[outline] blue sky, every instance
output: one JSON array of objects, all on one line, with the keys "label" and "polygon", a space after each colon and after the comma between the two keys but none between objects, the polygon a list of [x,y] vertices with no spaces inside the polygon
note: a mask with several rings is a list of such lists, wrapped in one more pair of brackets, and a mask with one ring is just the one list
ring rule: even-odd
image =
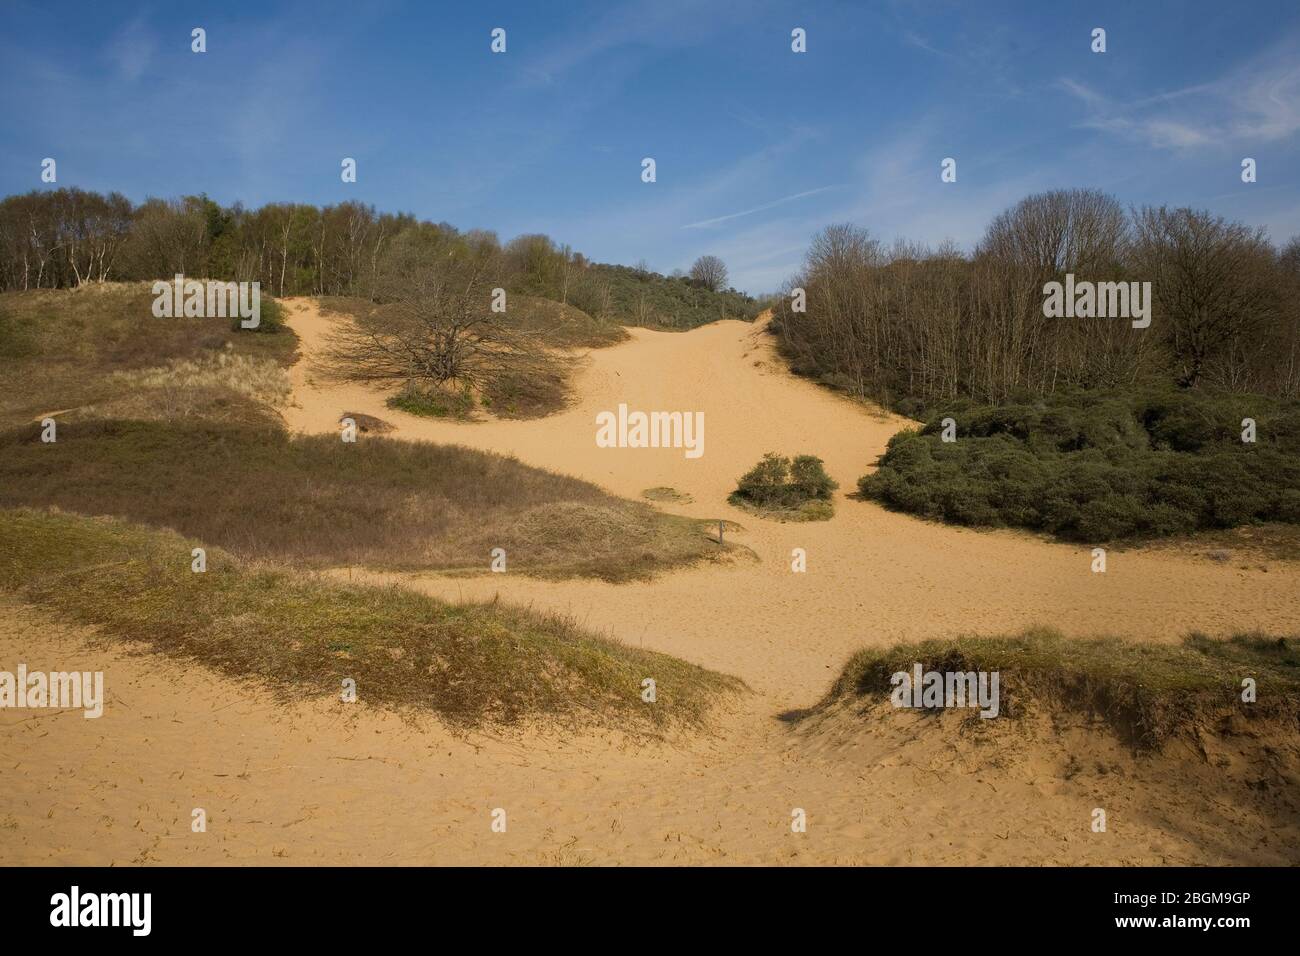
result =
[{"label": "blue sky", "polygon": [[[0,1],[0,195],[41,188],[40,161],[57,158],[60,185],[125,193],[133,199],[203,192],[222,202],[359,200],[465,228],[495,229],[503,238],[540,230],[599,261],[648,264],[665,273],[709,252],[725,259],[737,288],[772,291],[797,269],[812,234],[826,224],[851,220],[881,237],[973,245],[992,216],[1029,192],[1085,185],[1109,191],[1126,203],[1192,205],[1266,228],[1277,243],[1300,232],[1300,8],[1294,0],[1247,2],[807,2],[636,0],[631,2],[421,3],[73,3]],[[1258,183],[1242,184],[1239,163],[1247,155],[1258,162]],[[208,53],[190,53],[190,30],[207,29]],[[358,183],[340,182],[340,160],[357,159]],[[493,27],[507,29],[507,53],[488,50]],[[1107,53],[1090,52],[1092,28],[1107,29]],[[808,52],[790,52],[792,28],[806,28]],[[957,183],[940,182],[940,161],[957,159]],[[641,159],[656,159],[657,183],[641,182]]]}]

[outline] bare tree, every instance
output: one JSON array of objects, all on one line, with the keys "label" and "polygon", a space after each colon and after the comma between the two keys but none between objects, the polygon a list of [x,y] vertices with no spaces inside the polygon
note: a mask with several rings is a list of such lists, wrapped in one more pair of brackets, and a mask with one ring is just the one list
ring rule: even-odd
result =
[{"label": "bare tree", "polygon": [[1123,207],[1110,195],[1091,189],[1052,190],[1029,196],[995,218],[988,228],[980,245],[980,253],[1003,261],[1039,270],[1044,276],[1068,272],[1081,273],[1080,278],[1097,278],[1096,273],[1113,269],[1121,257],[1128,239],[1129,228]]},{"label": "bare tree", "polygon": [[493,277],[502,267],[495,249],[464,261],[435,261],[428,257],[412,262],[421,250],[409,248],[397,252],[379,285],[381,305],[368,314],[338,327],[332,335],[319,371],[329,379],[385,385],[398,384],[423,391],[433,389],[482,391],[503,377],[552,374],[565,360],[546,351],[536,333],[519,329],[492,308],[494,298]]},{"label": "bare tree", "polygon": [[689,273],[691,278],[713,292],[721,291],[725,286],[727,281],[727,268],[721,259],[712,255],[706,255],[698,258],[693,264]]},{"label": "bare tree", "polygon": [[1179,374],[1179,385],[1195,387],[1212,367],[1230,359],[1233,351],[1251,342],[1258,343],[1279,312],[1275,274],[1275,254],[1262,229],[1257,230],[1188,208],[1146,207],[1138,213],[1135,267],[1140,275],[1152,282],[1153,294],[1171,356]]},{"label": "bare tree", "polygon": [[1293,280],[1300,281],[1300,235],[1291,238],[1279,253],[1278,264],[1285,276]]}]

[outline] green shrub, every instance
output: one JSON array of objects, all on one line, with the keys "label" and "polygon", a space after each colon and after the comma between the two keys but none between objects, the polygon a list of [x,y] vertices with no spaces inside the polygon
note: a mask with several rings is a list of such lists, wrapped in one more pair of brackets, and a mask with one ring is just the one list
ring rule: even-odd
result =
[{"label": "green shrub", "polygon": [[754,320],[764,307],[763,303],[733,289],[713,291],[684,276],[665,276],[646,270],[606,264],[590,264],[568,297],[572,304],[593,315],[631,325],[642,325],[664,330],[682,331],[722,319]]},{"label": "green shrub", "polygon": [[768,452],[757,465],[739,479],[736,491],[728,499],[734,504],[771,512],[788,513],[786,516],[807,520],[824,520],[832,516],[831,496],[838,485],[825,471],[822,460],[814,456],[798,455],[793,460]]},{"label": "green shrub", "polygon": [[[1074,392],[1007,406],[978,406],[962,401],[934,414],[922,429],[893,436],[876,472],[859,480],[860,493],[899,510],[963,525],[1024,527],[1079,541],[1159,537],[1268,521],[1300,523],[1300,402],[1285,402],[1256,396],[1156,389],[1104,392]],[[1257,442],[1242,442],[1241,421],[1249,417],[1257,422]],[[958,420],[958,441],[944,444],[942,419]]]},{"label": "green shrub", "polygon": [[258,325],[250,329],[245,329],[240,323],[245,320],[238,317],[232,318],[231,327],[232,331],[249,331],[259,333],[277,333],[284,329],[284,310],[280,303],[275,299],[269,296],[262,296],[260,300]]},{"label": "green shrub", "polygon": [[740,478],[735,495],[755,504],[769,506],[785,505],[789,471],[789,459],[781,457],[773,453],[767,453],[757,465]]},{"label": "green shrub", "polygon": [[416,416],[443,418],[467,418],[472,413],[475,403],[472,395],[468,391],[454,392],[438,389],[423,389],[413,385],[408,385],[386,401],[388,407],[400,410]]},{"label": "green shrub", "polygon": [[789,483],[794,495],[800,500],[830,500],[832,493],[838,486],[825,471],[822,460],[814,456],[800,455],[794,458],[789,467]]}]

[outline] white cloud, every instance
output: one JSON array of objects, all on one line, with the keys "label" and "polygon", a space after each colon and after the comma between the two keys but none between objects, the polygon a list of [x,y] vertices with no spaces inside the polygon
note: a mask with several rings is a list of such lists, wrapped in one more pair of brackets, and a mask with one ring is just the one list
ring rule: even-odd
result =
[{"label": "white cloud", "polygon": [[1256,58],[1211,81],[1136,100],[1111,98],[1073,79],[1061,78],[1057,84],[1084,105],[1087,114],[1077,125],[1106,132],[1155,148],[1181,149],[1231,143],[1246,145],[1283,141],[1300,132],[1300,42],[1293,36],[1283,39]]},{"label": "white cloud", "polygon": [[137,17],[119,30],[107,43],[105,53],[116,69],[120,77],[128,81],[134,81],[142,75],[151,63],[157,46],[155,38],[148,31],[143,20]]},{"label": "white cloud", "polygon": [[797,200],[825,192],[840,187],[836,184],[826,186],[804,191],[744,210],[684,225],[683,229],[695,229],[706,228],[724,222],[747,216],[779,206]]}]

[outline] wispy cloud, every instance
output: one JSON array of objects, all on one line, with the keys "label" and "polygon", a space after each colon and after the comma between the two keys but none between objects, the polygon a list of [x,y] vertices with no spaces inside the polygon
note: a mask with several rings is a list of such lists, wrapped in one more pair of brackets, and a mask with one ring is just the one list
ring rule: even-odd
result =
[{"label": "wispy cloud", "polygon": [[522,71],[524,86],[550,86],[587,67],[596,59],[617,52],[623,57],[633,54],[643,56],[650,50],[671,50],[703,44],[716,31],[722,29],[738,15],[752,12],[743,0],[727,0],[702,9],[694,0],[660,0],[650,5],[637,0],[627,1],[607,9],[584,28],[562,38],[526,61]]},{"label": "wispy cloud", "polygon": [[1183,149],[1227,142],[1266,143],[1289,139],[1300,131],[1300,37],[1293,35],[1275,44],[1271,49],[1232,71],[1213,80],[1135,100],[1114,98],[1069,77],[1058,79],[1057,85],[1083,104],[1088,114],[1076,125],[1109,133],[1155,148]]},{"label": "wispy cloud", "polygon": [[825,192],[829,190],[840,188],[842,184],[833,184],[826,186],[804,191],[744,210],[684,225],[682,229],[696,229],[705,228],[763,211],[794,201]]},{"label": "wispy cloud", "polygon": [[107,43],[105,53],[121,78],[128,81],[135,81],[145,72],[153,58],[157,44],[154,36],[150,33],[141,17],[137,17],[122,27]]},{"label": "wispy cloud", "polygon": [[953,59],[954,55],[935,46],[923,36],[911,30],[903,30],[901,35],[904,41],[908,44],[922,50],[947,59]]}]

